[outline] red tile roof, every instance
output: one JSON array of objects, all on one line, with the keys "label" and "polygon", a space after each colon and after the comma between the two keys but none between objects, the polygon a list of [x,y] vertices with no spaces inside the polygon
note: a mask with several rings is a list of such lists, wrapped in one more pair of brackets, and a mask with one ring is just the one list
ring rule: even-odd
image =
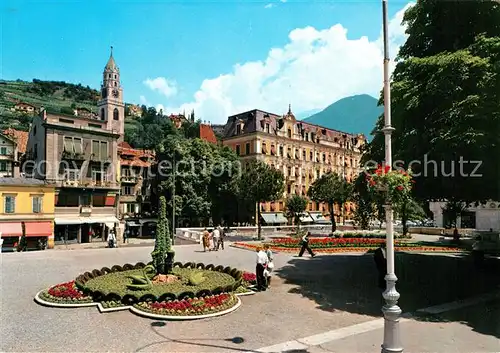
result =
[{"label": "red tile roof", "polygon": [[26,148],[29,136],[29,133],[25,131],[22,131],[11,128],[5,129],[2,133],[12,138],[16,141],[18,150],[19,152],[24,153],[26,152]]},{"label": "red tile roof", "polygon": [[213,130],[210,125],[204,124],[200,124],[200,132],[199,130],[200,135],[200,139],[207,141],[211,143],[217,144],[217,139]]},{"label": "red tile roof", "polygon": [[151,163],[150,161],[154,159],[154,152],[150,150],[143,150],[135,149],[131,148],[129,144],[125,142],[121,142],[118,147],[118,154],[120,158],[120,165],[124,166],[143,167],[150,167]]}]

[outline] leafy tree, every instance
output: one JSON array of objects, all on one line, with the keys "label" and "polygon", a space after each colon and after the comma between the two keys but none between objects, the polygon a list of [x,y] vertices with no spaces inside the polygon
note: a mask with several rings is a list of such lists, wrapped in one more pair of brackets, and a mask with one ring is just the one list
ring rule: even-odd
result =
[{"label": "leafy tree", "polygon": [[422,220],[426,218],[426,214],[424,210],[420,204],[413,198],[409,198],[406,202],[402,202],[395,205],[395,211],[401,219],[403,230],[403,235],[407,235],[408,231],[408,221],[418,221]]},{"label": "leafy tree", "polygon": [[442,209],[443,211],[443,216],[444,216],[446,220],[450,221],[452,227],[457,227],[457,222],[458,218],[462,213],[462,212],[466,210],[468,206],[468,204],[455,199],[450,199],[452,200],[448,200]]},{"label": "leafy tree", "polygon": [[306,209],[308,202],[306,198],[299,195],[293,195],[287,199],[285,203],[285,213],[287,217],[294,219],[294,223],[297,227],[297,234],[300,229],[301,220],[301,216]]},{"label": "leafy tree", "polygon": [[352,185],[336,173],[335,172],[331,172],[322,175],[321,177],[315,180],[308,190],[308,195],[314,202],[323,202],[327,203],[332,224],[332,233],[336,231],[336,222],[334,212],[334,205],[338,204],[341,210],[342,217],[344,214],[344,204],[348,201],[352,194]]},{"label": "leafy tree", "polygon": [[[211,200],[211,216],[214,224],[222,224],[223,222],[227,225],[232,225],[238,217],[238,190],[241,173],[241,163],[235,152],[230,148],[226,146],[221,146],[212,144],[208,144],[212,149],[212,154],[213,158],[211,166],[211,178],[208,187],[208,194]],[[232,208],[227,206],[232,204]]]},{"label": "leafy tree", "polygon": [[[393,144],[394,160],[419,161],[420,165],[413,162],[412,169],[416,172],[415,196],[420,199],[455,200],[466,203],[477,200],[500,199],[500,162],[498,156],[500,152],[500,65],[500,4],[492,1],[458,1],[446,2],[434,0],[421,0],[407,11],[404,18],[409,36],[399,53],[401,60],[397,65],[393,75],[391,104],[392,102]],[[364,159],[382,160],[384,153],[384,138],[382,134],[376,134]],[[384,123],[381,116],[375,128],[380,129]]]},{"label": "leafy tree", "polygon": [[374,217],[375,213],[374,200],[372,193],[368,190],[367,181],[364,173],[360,173],[354,182],[353,195],[353,200],[356,205],[354,213],[354,219],[361,228],[365,230],[370,228],[370,220]]},{"label": "leafy tree", "polygon": [[261,161],[257,160],[258,161],[251,161],[246,167],[240,179],[239,188],[240,197],[244,200],[257,204],[257,215],[258,239],[261,240],[261,225],[260,218],[261,216],[260,203],[265,202],[274,201],[278,199],[283,195],[284,189],[284,176],[282,172],[268,165]]}]

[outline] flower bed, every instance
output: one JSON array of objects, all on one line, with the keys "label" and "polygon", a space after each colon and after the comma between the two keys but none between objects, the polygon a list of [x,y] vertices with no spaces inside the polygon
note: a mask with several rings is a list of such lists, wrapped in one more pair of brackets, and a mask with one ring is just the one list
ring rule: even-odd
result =
[{"label": "flower bed", "polygon": [[246,288],[248,288],[253,286],[256,285],[256,274],[249,272],[243,272],[242,280],[243,278],[242,285]]},{"label": "flower bed", "polygon": [[[135,313],[153,313],[156,317],[164,315],[166,319],[173,316],[180,320],[183,316],[197,318],[207,316],[216,316],[219,311],[221,315],[236,309],[241,303],[236,294],[240,295],[254,293],[247,289],[243,277],[243,272],[234,268],[200,263],[175,263],[172,276],[173,281],[165,282],[151,280],[156,272],[148,272],[148,266],[142,262],[135,265],[114,266],[110,268],[105,267],[100,270],[96,269],[78,276],[75,281],[60,284],[39,292],[35,298],[41,305],[73,307],[95,305],[100,305],[101,311],[109,311],[113,309],[128,308]],[[137,284],[137,281],[144,281],[144,284]]]},{"label": "flower bed", "polygon": [[70,282],[59,284],[49,288],[49,289],[40,293],[40,297],[44,300],[48,302],[59,304],[79,304],[90,303],[93,301],[91,296],[86,295],[75,286],[75,281],[70,281]]},{"label": "flower bed", "polygon": [[[323,238],[310,238],[310,245],[316,253],[330,253],[353,252],[371,251],[381,246],[386,241],[383,239],[379,239],[349,238],[345,239]],[[430,246],[413,243],[395,242],[395,251],[430,252],[460,252],[464,250],[459,248],[442,246]],[[269,243],[271,250],[279,252],[298,253],[301,246],[298,239],[281,238]],[[232,246],[239,248],[255,251],[260,244],[247,243],[241,242],[235,242]]]},{"label": "flower bed", "polygon": [[205,315],[223,311],[231,308],[237,303],[237,299],[234,294],[226,293],[200,298],[191,298],[184,300],[178,300],[165,302],[139,303],[134,305],[135,308],[141,311],[157,315],[170,316],[184,316]]}]

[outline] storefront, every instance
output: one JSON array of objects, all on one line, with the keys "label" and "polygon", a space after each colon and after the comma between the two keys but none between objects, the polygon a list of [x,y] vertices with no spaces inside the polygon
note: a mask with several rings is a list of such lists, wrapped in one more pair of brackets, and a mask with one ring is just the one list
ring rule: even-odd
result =
[{"label": "storefront", "polygon": [[[37,249],[42,250],[48,248],[52,248],[54,244],[53,229],[52,221],[29,221],[25,222],[25,234],[27,242],[27,250],[35,250]],[[2,245],[2,251],[15,251],[16,248],[23,234],[22,227],[22,222],[0,222],[0,236],[3,240]]]},{"label": "storefront", "polygon": [[125,233],[127,238],[156,238],[157,219],[141,219],[133,220],[127,219],[125,226]]},{"label": "storefront", "polygon": [[106,241],[109,231],[112,230],[116,231],[119,226],[119,220],[115,217],[110,216],[106,217],[55,217],[55,244],[82,243],[87,243],[95,241]]}]

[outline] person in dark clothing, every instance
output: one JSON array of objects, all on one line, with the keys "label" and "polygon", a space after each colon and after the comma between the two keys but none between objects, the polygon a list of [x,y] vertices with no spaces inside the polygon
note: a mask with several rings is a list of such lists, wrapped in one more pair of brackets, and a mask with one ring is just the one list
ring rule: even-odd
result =
[{"label": "person in dark clothing", "polygon": [[385,245],[384,243],[381,247],[376,250],[375,251],[374,255],[374,259],[378,272],[378,285],[380,289],[385,290],[386,288],[386,284],[385,277],[387,273],[387,267],[386,252]]},{"label": "person in dark clothing", "polygon": [[303,254],[306,249],[312,258],[313,257],[316,256],[315,255],[309,246],[309,238],[311,234],[309,231],[307,234],[302,237],[302,246],[300,251],[298,255],[298,257],[302,257]]}]

